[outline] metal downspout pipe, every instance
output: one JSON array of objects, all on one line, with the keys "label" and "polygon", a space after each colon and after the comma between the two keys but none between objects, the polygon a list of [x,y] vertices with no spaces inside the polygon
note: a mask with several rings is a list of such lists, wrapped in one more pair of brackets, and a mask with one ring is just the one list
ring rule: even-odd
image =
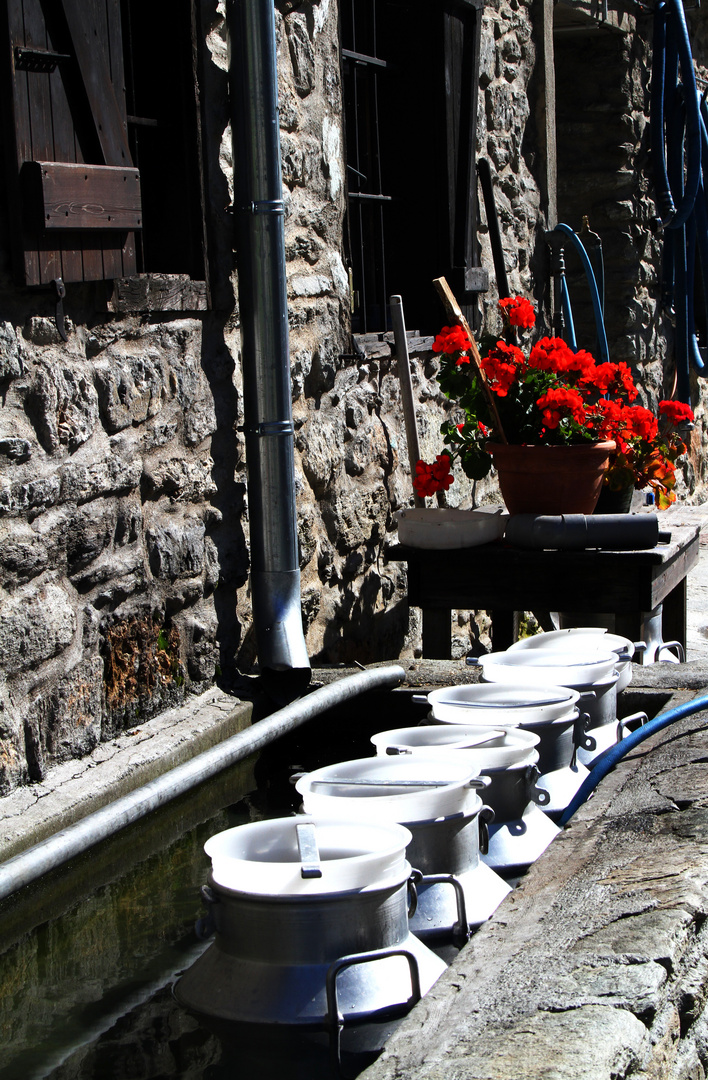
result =
[{"label": "metal downspout pipe", "polygon": [[234,212],[242,345],[244,420],[248,481],[253,616],[260,670],[268,688],[275,700],[290,700],[304,689],[310,678],[310,666],[302,626],[294,467],[294,432],[292,412],[284,234],[284,210],[281,167],[274,8],[272,0],[226,0],[229,41],[229,76],[234,166]]},{"label": "metal downspout pipe", "polygon": [[305,695],[300,699],[132,792],[0,864],[0,900],[8,896],[150,813],[238,762],[245,759],[302,724],[370,690],[392,689],[405,681],[404,669],[396,665],[366,670],[339,680]]}]

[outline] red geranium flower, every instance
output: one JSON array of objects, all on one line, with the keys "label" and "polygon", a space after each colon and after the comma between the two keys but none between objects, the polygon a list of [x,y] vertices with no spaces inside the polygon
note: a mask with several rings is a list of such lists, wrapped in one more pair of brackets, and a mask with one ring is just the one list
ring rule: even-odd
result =
[{"label": "red geranium flower", "polygon": [[550,431],[556,428],[564,417],[569,416],[579,424],[583,424],[586,418],[585,406],[581,394],[572,388],[561,387],[550,389],[535,402],[542,413],[543,422]]},{"label": "red geranium flower", "polygon": [[464,329],[459,324],[452,327],[444,327],[436,337],[433,343],[432,348],[433,352],[451,355],[457,352],[464,352],[471,347],[471,343]]},{"label": "red geranium flower", "polygon": [[695,418],[690,406],[680,401],[664,400],[659,403],[659,413],[667,419],[672,425],[677,426],[684,422],[693,422]]},{"label": "red geranium flower", "polygon": [[413,486],[417,494],[423,498],[433,495],[438,491],[447,490],[454,481],[454,477],[450,474],[451,462],[449,455],[437,455],[435,463],[429,464],[420,459],[416,464],[416,475],[413,481]]},{"label": "red geranium flower", "polygon": [[489,387],[500,397],[506,396],[511,386],[519,374],[519,370],[525,367],[525,358],[523,352],[518,347],[499,340],[494,348],[481,361],[481,367],[487,377]]},{"label": "red geranium flower", "polygon": [[520,296],[503,298],[499,300],[499,306],[502,310],[511,326],[516,326],[522,328],[532,328],[535,324],[535,314],[533,306],[528,300]]}]

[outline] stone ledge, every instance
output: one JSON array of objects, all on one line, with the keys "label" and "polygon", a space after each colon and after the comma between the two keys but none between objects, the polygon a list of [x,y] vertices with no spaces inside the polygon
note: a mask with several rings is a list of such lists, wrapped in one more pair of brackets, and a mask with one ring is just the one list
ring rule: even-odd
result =
[{"label": "stone ledge", "polygon": [[[360,1076],[363,1080],[542,1080],[629,1080],[704,1080],[708,1063],[706,1032],[708,1013],[708,855],[708,711],[688,717],[648,740],[619,763],[512,893],[390,1039],[382,1056]],[[661,665],[665,683],[686,681],[687,673],[672,665]],[[693,698],[692,692],[674,692],[671,706]]]},{"label": "stone ledge", "polygon": [[53,767],[44,781],[19,788],[0,799],[0,862],[6,860],[145,784],[247,727],[251,721],[252,706],[224,693],[215,687],[174,709],[168,710],[137,728],[126,731],[114,739],[100,745],[87,757],[68,761]]}]

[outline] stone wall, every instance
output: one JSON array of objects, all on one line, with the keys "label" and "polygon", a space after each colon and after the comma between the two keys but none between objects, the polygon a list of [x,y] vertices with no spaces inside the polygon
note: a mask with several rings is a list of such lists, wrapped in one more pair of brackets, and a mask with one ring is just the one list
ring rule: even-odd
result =
[{"label": "stone wall", "polygon": [[[78,754],[218,678],[251,671],[256,658],[248,584],[249,541],[240,366],[240,326],[226,205],[233,166],[225,91],[227,61],[222,2],[202,4],[202,106],[213,311],[112,313],[94,287],[68,286],[69,342],[63,344],[53,325],[51,295],[14,287],[10,281],[4,199],[0,211],[0,602],[0,790],[41,776],[49,763]],[[396,537],[394,513],[412,499],[397,372],[388,335],[373,335],[356,349],[350,335],[348,282],[342,256],[345,202],[338,12],[335,0],[308,0],[295,10],[276,10],[303,613],[310,655],[317,663],[393,658],[420,650],[419,621],[407,608],[404,570],[384,556]],[[633,362],[652,402],[666,377],[669,333],[657,313],[657,246],[649,230],[650,204],[645,184],[627,163],[646,144],[646,38],[633,32],[614,39],[604,62],[623,79],[583,80],[583,115],[606,141],[585,146],[608,165],[595,173],[591,221],[613,254],[611,327],[616,356]],[[511,289],[534,297],[548,321],[546,249],[547,200],[541,150],[542,102],[540,4],[496,0],[483,10],[477,151],[492,163]],[[439,450],[438,427],[448,410],[436,384],[429,336],[416,340],[413,363],[423,455],[429,459]],[[454,654],[484,647],[485,618],[454,613]],[[452,506],[495,497],[493,483],[472,487],[458,479],[448,495]],[[560,203],[578,225],[569,172],[574,159],[561,153]],[[584,54],[577,44],[559,51],[559,84]],[[482,302],[487,329],[498,328],[493,284]],[[563,112],[568,95],[563,91],[558,132],[579,121]],[[686,481],[704,480],[698,454]],[[493,265],[483,221],[483,264]],[[608,100],[590,100],[595,86]]]}]

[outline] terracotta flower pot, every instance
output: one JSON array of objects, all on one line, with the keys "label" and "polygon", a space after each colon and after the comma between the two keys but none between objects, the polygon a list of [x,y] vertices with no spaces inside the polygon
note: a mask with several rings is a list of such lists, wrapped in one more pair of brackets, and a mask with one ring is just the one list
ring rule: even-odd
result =
[{"label": "terracotta flower pot", "polygon": [[592,514],[599,498],[604,473],[616,444],[611,441],[568,446],[518,445],[488,444],[498,475],[502,496],[510,514],[530,513],[551,515],[570,514]]}]

